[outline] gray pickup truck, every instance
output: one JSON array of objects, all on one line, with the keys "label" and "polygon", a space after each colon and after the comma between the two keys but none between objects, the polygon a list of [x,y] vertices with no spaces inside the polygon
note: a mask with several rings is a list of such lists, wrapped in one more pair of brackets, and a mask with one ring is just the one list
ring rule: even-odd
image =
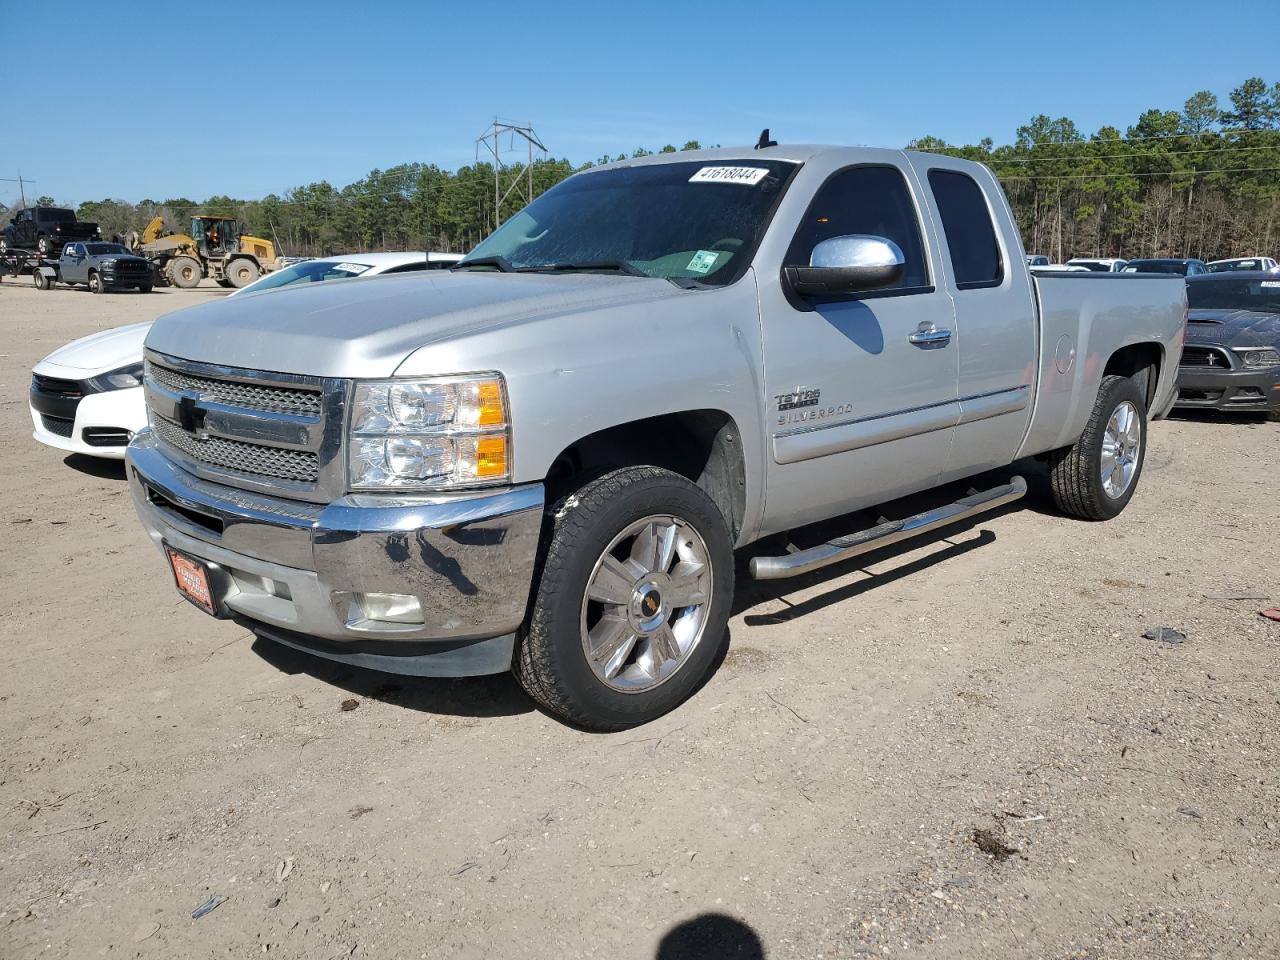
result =
[{"label": "gray pickup truck", "polygon": [[133,289],[149,294],[153,289],[154,277],[150,262],[132,253],[122,244],[111,242],[89,242],[73,241],[64,246],[55,265],[40,263],[33,269],[33,282],[37,289],[50,290],[59,282],[72,286],[83,284],[93,293],[101,294],[110,290]]},{"label": "gray pickup truck", "polygon": [[[338,661],[404,674],[458,676],[510,670],[544,708],[590,729],[621,729],[668,712],[699,686],[724,644],[735,575],[735,547],[1039,455],[1047,458],[1055,501],[1069,514],[1098,521],[1119,515],[1133,495],[1142,469],[1148,420],[1171,406],[1187,308],[1183,278],[1079,272],[1031,276],[1003,191],[985,166],[936,155],[815,145],[668,154],[605,165],[566,179],[507,222],[450,272],[310,285],[193,307],[159,319],[147,337],[145,387],[151,425],[131,442],[127,468],[138,513],[186,598],[212,615],[238,620],[263,637]],[[1015,476],[941,508],[816,545],[751,558],[755,578],[793,576],[1018,499],[1027,485]]]}]

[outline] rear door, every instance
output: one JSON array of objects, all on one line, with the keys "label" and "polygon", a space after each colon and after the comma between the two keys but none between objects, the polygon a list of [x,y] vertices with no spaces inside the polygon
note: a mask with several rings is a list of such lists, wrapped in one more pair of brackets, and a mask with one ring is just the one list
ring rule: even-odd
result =
[{"label": "rear door", "polygon": [[[937,252],[923,223],[905,160],[894,162],[859,164],[831,171],[793,230],[783,265],[808,265],[815,244],[838,235],[865,234],[891,239],[903,252],[906,266],[902,280],[892,287],[821,302],[796,301],[775,277],[761,278],[761,319],[764,343],[768,464],[766,529],[783,530],[932,486],[946,462],[956,416],[957,343],[941,334],[953,329],[950,296],[936,284]],[[926,343],[921,332],[940,334]]]},{"label": "rear door", "polygon": [[1038,318],[1028,271],[1024,266],[1016,229],[1000,186],[988,170],[937,156],[916,154],[911,160],[927,189],[928,201],[945,253],[943,283],[953,303],[957,347],[959,416],[950,455],[943,472],[943,479],[959,478],[1011,463],[1030,422],[1038,348]]}]

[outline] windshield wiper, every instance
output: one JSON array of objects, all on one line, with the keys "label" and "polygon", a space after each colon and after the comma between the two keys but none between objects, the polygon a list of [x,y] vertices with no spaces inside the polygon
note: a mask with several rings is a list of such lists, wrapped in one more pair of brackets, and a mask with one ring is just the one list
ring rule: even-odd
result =
[{"label": "windshield wiper", "polygon": [[638,269],[628,262],[623,260],[603,260],[579,263],[553,263],[517,267],[517,272],[573,272],[610,271],[622,273],[629,276],[642,277],[649,276]]},{"label": "windshield wiper", "polygon": [[515,269],[506,258],[499,256],[487,256],[468,260],[460,261],[449,270],[457,270],[469,267],[493,267],[502,272],[513,272]]}]

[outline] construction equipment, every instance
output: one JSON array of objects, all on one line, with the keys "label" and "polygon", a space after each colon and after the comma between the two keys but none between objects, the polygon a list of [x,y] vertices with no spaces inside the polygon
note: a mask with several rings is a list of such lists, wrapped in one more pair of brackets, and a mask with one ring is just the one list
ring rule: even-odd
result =
[{"label": "construction equipment", "polygon": [[161,276],[174,286],[185,288],[195,287],[205,276],[211,277],[221,286],[239,288],[247,285],[264,273],[275,270],[278,265],[274,244],[269,240],[242,233],[240,223],[235,218],[207,215],[192,215],[189,235],[167,232],[163,219],[156,216],[144,230],[139,248],[142,254],[155,263]]}]

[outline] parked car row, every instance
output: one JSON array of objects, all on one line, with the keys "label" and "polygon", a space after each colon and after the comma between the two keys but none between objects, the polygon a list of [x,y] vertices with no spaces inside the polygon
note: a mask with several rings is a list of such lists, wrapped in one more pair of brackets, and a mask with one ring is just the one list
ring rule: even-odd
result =
[{"label": "parked car row", "polygon": [[1210,273],[1241,271],[1256,271],[1280,274],[1280,264],[1276,259],[1268,257],[1244,257],[1211,261],[1207,263],[1195,258],[1151,258],[1128,260],[1117,258],[1076,257],[1063,264],[1052,263],[1045,255],[1027,255],[1026,260],[1029,267],[1052,270],[1065,270],[1082,269],[1094,272],[1158,273],[1175,274],[1189,277]]}]

